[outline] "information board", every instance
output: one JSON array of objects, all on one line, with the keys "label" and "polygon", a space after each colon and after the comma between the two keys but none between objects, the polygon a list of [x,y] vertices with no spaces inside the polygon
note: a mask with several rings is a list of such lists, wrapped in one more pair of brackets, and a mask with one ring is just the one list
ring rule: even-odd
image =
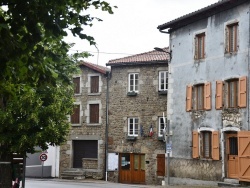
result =
[{"label": "information board", "polygon": [[108,153],[108,171],[114,171],[118,170],[118,160],[119,162],[118,158],[118,154],[116,153]]}]

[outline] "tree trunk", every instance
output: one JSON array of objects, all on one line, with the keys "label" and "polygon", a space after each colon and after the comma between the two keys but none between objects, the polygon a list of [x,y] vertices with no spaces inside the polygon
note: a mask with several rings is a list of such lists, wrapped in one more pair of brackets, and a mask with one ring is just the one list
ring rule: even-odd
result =
[{"label": "tree trunk", "polygon": [[11,164],[12,158],[10,154],[5,154],[3,152],[1,156],[0,154],[0,188],[11,188],[12,186],[12,166]]}]

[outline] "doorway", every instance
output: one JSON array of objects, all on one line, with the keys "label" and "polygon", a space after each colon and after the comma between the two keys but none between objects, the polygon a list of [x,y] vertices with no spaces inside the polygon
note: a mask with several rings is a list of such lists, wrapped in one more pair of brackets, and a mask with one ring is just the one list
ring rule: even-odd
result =
[{"label": "doorway", "polygon": [[145,154],[124,153],[123,153],[121,153],[119,159],[119,182],[122,183],[130,183],[141,184],[145,184]]},{"label": "doorway", "polygon": [[227,166],[227,177],[229,178],[238,179],[239,175],[238,170],[238,142],[237,133],[235,132],[229,132],[231,133],[226,133],[226,148]]}]

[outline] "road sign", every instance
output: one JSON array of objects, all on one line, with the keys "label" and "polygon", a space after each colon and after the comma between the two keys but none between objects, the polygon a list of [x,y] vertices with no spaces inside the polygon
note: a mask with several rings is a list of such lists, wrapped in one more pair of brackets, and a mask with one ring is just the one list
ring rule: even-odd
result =
[{"label": "road sign", "polygon": [[169,153],[172,151],[172,145],[170,144],[166,144],[166,148],[168,154]]},{"label": "road sign", "polygon": [[45,153],[42,153],[40,156],[40,160],[42,161],[46,161],[48,157],[47,156]]}]

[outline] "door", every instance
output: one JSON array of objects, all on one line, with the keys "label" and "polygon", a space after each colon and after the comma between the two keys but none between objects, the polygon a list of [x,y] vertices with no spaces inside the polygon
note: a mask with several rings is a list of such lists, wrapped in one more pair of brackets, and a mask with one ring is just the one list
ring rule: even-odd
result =
[{"label": "door", "polygon": [[243,181],[247,181],[250,182],[250,131],[241,131],[239,132],[238,133],[238,146],[239,152],[238,150],[239,158],[239,180]]},{"label": "door", "polygon": [[97,158],[98,150],[98,141],[96,140],[74,140],[73,143],[73,168],[83,168],[83,163],[82,159],[85,158]]},{"label": "door", "polygon": [[231,133],[226,135],[226,146],[227,164],[227,177],[230,178],[238,178],[238,142],[237,133]]},{"label": "door", "polygon": [[143,154],[121,153],[123,154],[120,154],[119,163],[119,182],[122,183],[133,183],[144,184],[145,182],[145,155]]}]

